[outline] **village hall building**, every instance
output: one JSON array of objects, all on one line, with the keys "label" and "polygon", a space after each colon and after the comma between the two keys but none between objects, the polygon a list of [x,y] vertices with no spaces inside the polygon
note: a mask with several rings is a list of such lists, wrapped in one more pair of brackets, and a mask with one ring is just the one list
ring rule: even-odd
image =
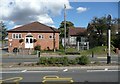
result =
[{"label": "village hall building", "polygon": [[[46,50],[50,49],[51,50],[55,49],[59,49],[59,33],[60,33],[58,29],[48,26],[38,22],[33,22],[28,24],[12,29],[7,31],[8,33],[8,47],[9,45],[8,50],[9,52],[13,52],[14,47],[15,48],[30,49],[34,49],[34,47],[38,45],[41,46],[41,50]],[[20,40],[22,41],[24,42],[20,42]]]}]

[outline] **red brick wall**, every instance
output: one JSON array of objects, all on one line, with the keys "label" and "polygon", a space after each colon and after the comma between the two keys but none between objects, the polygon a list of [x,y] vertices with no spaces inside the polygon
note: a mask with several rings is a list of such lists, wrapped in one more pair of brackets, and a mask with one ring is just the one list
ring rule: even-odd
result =
[{"label": "red brick wall", "polygon": [[[49,49],[53,49],[54,47],[53,48],[54,44],[54,41],[52,37],[52,39],[48,37],[51,35],[53,35],[53,33],[31,33],[31,34],[33,37],[34,38],[38,41],[34,43],[34,46],[39,45],[41,46],[41,50],[47,50],[48,48],[46,47],[49,47]],[[12,37],[12,33],[8,33],[8,42],[9,48],[8,49],[10,53],[15,47],[20,48],[20,47],[25,48],[25,38],[27,34],[28,33],[21,33],[22,35],[22,39],[24,39],[24,40],[23,44],[21,44],[19,43],[19,39],[13,39]],[[55,48],[58,49],[59,49],[59,33],[55,33]],[[39,35],[43,35],[43,39],[39,39],[38,36]],[[11,47],[10,45],[11,43]]]}]

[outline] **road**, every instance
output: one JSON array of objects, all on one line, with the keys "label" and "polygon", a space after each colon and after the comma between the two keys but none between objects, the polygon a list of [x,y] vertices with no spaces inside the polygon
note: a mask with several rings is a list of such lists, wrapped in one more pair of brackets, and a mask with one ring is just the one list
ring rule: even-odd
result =
[{"label": "road", "polygon": [[[29,57],[29,55],[26,59],[26,57],[21,57],[23,56],[19,57],[18,56],[16,57],[8,57],[2,58],[2,62],[5,63],[9,63],[13,62],[16,63],[29,62],[38,62],[39,60],[40,59],[36,56],[37,57]],[[89,57],[90,61],[94,62],[97,61],[102,62],[106,62],[107,60],[107,58],[105,57],[93,57],[95,58]],[[119,56],[112,56],[111,58],[112,62],[117,63],[118,63],[119,60],[117,59],[120,59],[120,58],[117,57]],[[69,59],[73,59],[78,56],[68,56]],[[46,57],[48,57],[47,55]],[[55,57],[55,56],[54,55],[54,57]]]},{"label": "road", "polygon": [[62,78],[67,77],[73,77],[71,78],[75,81],[73,82],[86,82],[84,81],[93,82],[118,82],[118,70],[112,69],[111,70],[105,69],[104,70],[102,69],[97,70],[91,69],[66,69],[62,70],[62,69],[45,70],[41,69],[43,70],[20,70],[14,71],[16,70],[11,71],[13,70],[9,71],[11,70],[7,71],[3,71],[2,74],[3,79],[15,77],[21,77],[24,79],[20,81],[23,82],[41,82],[43,81],[43,77],[46,76],[54,76],[52,75],[62,77],[64,77]]}]

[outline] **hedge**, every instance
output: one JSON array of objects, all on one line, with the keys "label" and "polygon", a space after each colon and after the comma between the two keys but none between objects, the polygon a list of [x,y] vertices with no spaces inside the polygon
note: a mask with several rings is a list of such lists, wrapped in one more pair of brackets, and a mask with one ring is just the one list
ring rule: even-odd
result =
[{"label": "hedge", "polygon": [[49,58],[45,57],[41,57],[39,61],[39,64],[48,65],[62,65],[66,66],[71,65],[77,65],[75,64],[85,65],[90,63],[89,58],[86,56],[80,56],[82,57],[78,57],[74,59],[68,59],[68,57],[51,57]]}]

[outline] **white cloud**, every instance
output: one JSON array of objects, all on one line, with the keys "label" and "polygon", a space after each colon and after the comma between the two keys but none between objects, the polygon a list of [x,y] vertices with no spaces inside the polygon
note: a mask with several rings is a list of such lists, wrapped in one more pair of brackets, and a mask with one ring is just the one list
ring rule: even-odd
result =
[{"label": "white cloud", "polygon": [[88,9],[84,7],[79,7],[76,9],[78,13],[81,13],[87,11]]},{"label": "white cloud", "polygon": [[2,10],[2,12],[0,14],[0,19],[1,17],[3,21],[8,21],[12,22],[16,25],[21,25],[29,23],[34,21],[38,21],[45,24],[50,25],[54,25],[54,20],[53,22],[52,16],[55,16],[61,14],[62,9],[63,11],[64,5],[65,4],[66,4],[66,8],[69,9],[73,8],[70,5],[68,0],[58,0],[54,1],[50,0],[1,0],[0,6],[0,10]]}]

